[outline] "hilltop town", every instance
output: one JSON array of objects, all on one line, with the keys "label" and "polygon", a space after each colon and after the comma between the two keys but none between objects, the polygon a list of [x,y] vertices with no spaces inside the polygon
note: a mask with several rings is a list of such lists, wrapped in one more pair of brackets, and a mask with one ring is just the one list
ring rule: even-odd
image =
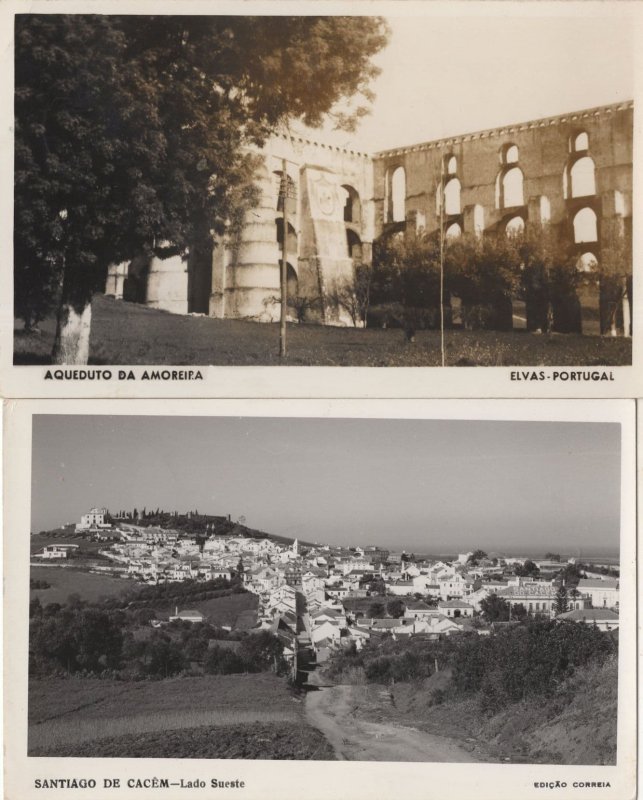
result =
[{"label": "hilltop town", "polygon": [[[34,555],[32,563],[75,566],[152,585],[232,579],[259,598],[253,628],[276,634],[284,647],[284,657],[295,673],[302,662],[321,664],[338,651],[352,646],[358,650],[381,637],[439,639],[467,631],[487,636],[494,626],[511,624],[528,616],[564,619],[590,623],[605,631],[618,629],[619,586],[617,569],[604,565],[582,565],[554,554],[540,560],[512,557],[489,557],[483,550],[461,553],[449,561],[433,560],[376,546],[346,547],[283,540],[247,528],[224,517],[159,512],[122,512],[112,517],[105,508],[92,508],[73,529],[79,543],[50,543]],[[176,613],[150,621],[159,628],[171,621],[208,622],[207,617],[197,609],[174,608]],[[92,559],[78,558],[84,541],[98,543]]]}]

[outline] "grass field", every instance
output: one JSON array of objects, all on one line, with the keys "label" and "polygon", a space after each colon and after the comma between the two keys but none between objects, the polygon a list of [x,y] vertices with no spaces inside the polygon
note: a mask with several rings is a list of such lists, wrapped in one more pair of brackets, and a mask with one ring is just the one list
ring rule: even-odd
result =
[{"label": "grass field", "polygon": [[[224,365],[365,366],[438,366],[440,362],[440,337],[437,331],[417,331],[415,343],[406,343],[402,330],[340,328],[293,324],[288,326],[288,357],[281,362],[278,356],[279,326],[238,320],[219,320],[200,316],[176,315],[96,295],[93,303],[92,332],[90,344],[90,364]],[[504,332],[451,330],[446,333],[447,364],[467,366],[526,366],[549,365],[566,366],[631,364],[631,339],[573,335],[534,335],[524,331]],[[55,329],[55,319],[42,321],[39,334],[25,334],[18,323],[14,339],[14,364],[49,364]]]},{"label": "grass field", "polygon": [[50,603],[65,603],[70,594],[76,593],[84,600],[91,602],[97,602],[102,597],[118,596],[122,591],[142,585],[134,581],[116,578],[110,576],[85,572],[70,567],[51,566],[53,567],[32,567],[30,571],[30,577],[36,580],[43,580],[50,584],[50,589],[31,589],[30,594],[31,599],[38,597],[43,605]]},{"label": "grass field", "polygon": [[[257,615],[258,597],[250,592],[243,592],[201,601],[188,599],[178,603],[179,610],[187,608],[195,609],[204,614],[208,622],[216,626],[231,626],[235,628],[247,629],[255,624]],[[153,607],[161,617],[174,612],[177,601],[172,601],[168,603],[153,602]]]},{"label": "grass field", "polygon": [[194,758],[333,758],[322,736],[303,723],[302,701],[290,692],[284,679],[271,674],[252,674],[194,678],[175,678],[162,681],[123,682],[93,679],[55,679],[31,680],[29,687],[29,755],[165,757]]}]

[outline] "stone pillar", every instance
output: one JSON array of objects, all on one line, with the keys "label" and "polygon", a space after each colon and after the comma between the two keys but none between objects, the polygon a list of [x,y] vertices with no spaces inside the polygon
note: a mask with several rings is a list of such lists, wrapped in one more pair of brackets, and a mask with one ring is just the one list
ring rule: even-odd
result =
[{"label": "stone pillar", "polygon": [[533,223],[543,225],[549,223],[551,219],[551,208],[549,199],[545,195],[530,197],[528,203],[528,220]]},{"label": "stone pillar", "polygon": [[180,255],[174,255],[164,259],[155,256],[151,259],[147,278],[146,305],[175,313],[186,314],[188,310],[188,266],[187,259],[182,259]]},{"label": "stone pillar", "polygon": [[[280,273],[280,252],[277,240],[276,220],[280,214],[276,209],[276,192],[273,179],[264,164],[258,169],[255,180],[260,192],[259,204],[246,212],[245,221],[239,239],[227,241],[224,253],[215,254],[213,260],[213,293],[211,299],[211,307],[228,317],[243,317],[266,321],[273,321],[279,319]],[[296,269],[296,253],[292,258]]]},{"label": "stone pillar", "polygon": [[123,263],[109,265],[105,289],[105,295],[112,296],[116,299],[123,299],[123,294],[124,282],[128,275],[129,267],[129,262],[121,262]]}]

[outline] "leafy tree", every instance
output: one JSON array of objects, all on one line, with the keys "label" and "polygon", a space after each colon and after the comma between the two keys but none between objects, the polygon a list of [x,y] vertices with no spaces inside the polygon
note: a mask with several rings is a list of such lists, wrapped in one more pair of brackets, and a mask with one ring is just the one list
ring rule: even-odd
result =
[{"label": "leafy tree", "polygon": [[545,555],[545,559],[547,560],[560,562],[561,558],[560,554],[551,552],[547,552]]},{"label": "leafy tree", "polygon": [[386,610],[390,617],[399,618],[403,616],[405,609],[405,605],[403,601],[399,598],[395,598],[387,603]]},{"label": "leafy tree", "polygon": [[521,565],[517,564],[514,571],[516,576],[521,577],[533,577],[539,574],[539,569],[537,565],[532,560],[528,559]]},{"label": "leafy tree", "polygon": [[584,574],[581,565],[571,563],[566,565],[560,574],[565,586],[575,588]]},{"label": "leafy tree", "polygon": [[243,659],[235,652],[218,646],[215,646],[208,650],[205,660],[204,665],[205,672],[209,674],[231,674],[242,673],[246,671],[246,665]]},{"label": "leafy tree", "polygon": [[256,159],[242,150],[246,144],[261,144],[282,122],[294,118],[315,126],[342,100],[357,98],[346,110],[335,112],[336,123],[348,126],[366,112],[359,99],[370,99],[369,83],[377,72],[370,59],[387,43],[387,29],[381,17],[147,16],[29,14],[16,16],[15,77],[15,307],[29,327],[58,302],[58,326],[53,356],[55,363],[87,363],[92,293],[103,288],[108,264],[130,260],[136,255],[165,257],[184,254],[197,241],[213,244],[216,235],[232,231],[255,196],[250,182]]},{"label": "leafy tree", "polygon": [[477,549],[468,557],[467,563],[474,566],[478,564],[482,560],[487,558],[487,553],[481,549]]},{"label": "leafy tree", "polygon": [[32,618],[30,625],[30,654],[32,666],[41,671],[48,671],[51,666],[73,673],[82,670],[93,672],[109,668],[115,668],[120,664],[123,641],[120,622],[115,616],[95,608],[78,608],[64,607],[55,613]]},{"label": "leafy tree", "polygon": [[36,597],[30,600],[29,607],[29,618],[36,616],[38,617],[42,616],[43,610],[40,598]]},{"label": "leafy tree", "polygon": [[365,326],[367,318],[370,299],[372,268],[365,264],[355,264],[353,271],[353,275],[351,279],[337,280],[329,293],[329,302],[334,306],[346,312],[349,316],[354,327]]},{"label": "leafy tree", "polygon": [[147,672],[151,674],[166,677],[179,673],[184,668],[185,662],[184,654],[180,645],[164,634],[157,634],[147,644],[146,652]]},{"label": "leafy tree", "polygon": [[597,271],[600,283],[601,334],[616,335],[620,332],[631,336],[631,330],[624,330],[623,303],[631,302],[632,290],[632,262],[633,256],[631,227],[621,218],[603,220],[601,226],[601,248]]},{"label": "leafy tree", "polygon": [[510,616],[510,607],[508,601],[494,593],[481,600],[480,605],[481,611],[487,622],[508,621]]},{"label": "leafy tree", "polygon": [[375,601],[370,604],[368,608],[368,616],[371,618],[382,618],[385,613],[385,607],[383,603],[378,601]]},{"label": "leafy tree", "polygon": [[372,594],[385,595],[386,591],[386,585],[381,577],[377,577],[370,580],[366,585],[369,590]]},{"label": "leafy tree", "polygon": [[239,655],[245,664],[247,671],[252,672],[267,671],[273,669],[277,672],[282,671],[285,666],[283,655],[283,646],[280,640],[268,631],[264,631],[258,633],[250,634],[242,640],[239,649]]},{"label": "leafy tree", "polygon": [[450,240],[446,251],[445,262],[450,292],[461,298],[465,328],[512,329],[512,313],[511,298],[517,291],[520,280],[520,258],[515,240],[502,233],[496,235],[489,233],[482,237],[466,236]]}]

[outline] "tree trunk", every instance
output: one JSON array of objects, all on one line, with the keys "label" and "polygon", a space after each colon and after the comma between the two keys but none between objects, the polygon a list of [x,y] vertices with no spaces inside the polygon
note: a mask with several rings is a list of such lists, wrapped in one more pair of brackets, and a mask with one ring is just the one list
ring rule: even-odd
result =
[{"label": "tree trunk", "polygon": [[87,365],[89,356],[89,344],[91,325],[91,300],[89,300],[80,312],[71,303],[63,301],[58,312],[57,326],[52,358],[53,364],[70,365]]}]

